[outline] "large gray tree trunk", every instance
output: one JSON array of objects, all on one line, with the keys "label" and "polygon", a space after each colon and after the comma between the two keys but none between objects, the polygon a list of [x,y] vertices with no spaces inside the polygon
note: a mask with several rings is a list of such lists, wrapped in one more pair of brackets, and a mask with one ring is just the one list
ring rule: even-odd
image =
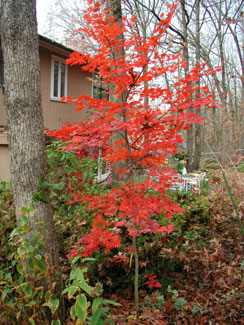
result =
[{"label": "large gray tree trunk", "polygon": [[[11,174],[16,211],[17,223],[20,224],[20,211],[21,207],[28,207],[32,200],[33,195],[39,191],[39,187],[40,179],[45,179],[47,168],[45,155],[43,117],[42,118],[40,84],[40,71],[35,0],[6,0],[1,2],[2,4],[1,13],[0,30],[4,65],[4,102],[7,114],[8,138],[11,160]],[[29,235],[39,231],[40,222],[43,223],[45,231],[45,239],[50,255],[50,264],[55,266],[58,262],[58,246],[52,218],[52,210],[49,202],[34,201],[35,214],[29,217],[29,224],[31,228]]]}]

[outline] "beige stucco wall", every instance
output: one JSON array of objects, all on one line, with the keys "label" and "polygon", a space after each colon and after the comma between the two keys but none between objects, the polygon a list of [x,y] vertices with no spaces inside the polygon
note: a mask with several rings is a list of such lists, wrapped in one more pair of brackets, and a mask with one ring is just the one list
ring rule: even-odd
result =
[{"label": "beige stucco wall", "polygon": [[0,181],[9,181],[10,179],[10,171],[9,158],[9,154],[7,142],[7,135],[5,134],[0,134]]},{"label": "beige stucco wall", "polygon": [[[71,103],[63,103],[56,101],[50,99],[51,70],[51,61],[52,53],[47,49],[41,48],[40,53],[41,79],[41,84],[42,102],[44,122],[44,126],[49,129],[58,129],[67,122],[70,123],[77,123],[85,118],[83,111],[77,113],[75,110],[76,107]],[[81,71],[80,67],[76,66],[68,66],[68,71],[67,94],[72,96],[76,99],[79,95],[84,94],[91,95],[92,91],[92,82],[88,80],[90,75],[89,73]]]},{"label": "beige stucco wall", "polygon": [[[40,57],[41,79],[42,109],[43,109],[44,127],[50,130],[58,129],[66,123],[76,123],[86,118],[84,111],[78,112],[75,111],[76,106],[71,103],[63,103],[56,101],[50,99],[51,89],[51,60],[53,55],[66,59],[68,57],[69,53],[62,49],[57,48],[40,40]],[[71,95],[75,98],[82,94],[92,95],[92,82],[88,80],[91,75],[89,73],[81,71],[80,67],[76,66],[68,66],[67,94]],[[9,156],[6,135],[0,134],[0,180],[5,181],[10,180]],[[6,125],[6,114],[4,109],[2,89],[0,87],[0,131],[1,129],[1,125]]]},{"label": "beige stucco wall", "polygon": [[4,124],[6,124],[6,116],[4,108],[3,99],[3,94],[1,86],[0,89],[0,126]]},{"label": "beige stucco wall", "polygon": [[[55,53],[49,49],[45,48],[40,48],[40,56],[41,78],[41,84],[42,104],[44,123],[44,127],[51,130],[58,129],[65,123],[77,123],[85,118],[85,113],[82,111],[77,113],[75,110],[76,107],[71,103],[63,103],[56,101],[50,99],[51,75],[51,59],[53,54],[62,58],[66,58],[63,53]],[[81,71],[80,67],[76,66],[68,66],[67,94],[72,96],[75,98],[82,94],[92,95],[92,82],[88,80],[91,74]],[[6,124],[6,115],[3,104],[3,98],[2,89],[0,89],[0,125]]]}]

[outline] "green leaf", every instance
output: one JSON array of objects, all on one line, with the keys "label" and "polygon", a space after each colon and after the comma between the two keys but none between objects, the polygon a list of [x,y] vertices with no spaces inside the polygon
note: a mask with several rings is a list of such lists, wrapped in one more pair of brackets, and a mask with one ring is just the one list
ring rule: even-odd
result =
[{"label": "green leaf", "polygon": [[29,321],[31,325],[35,325],[35,323],[33,319],[31,318],[29,318]]},{"label": "green leaf", "polygon": [[27,233],[30,229],[30,225],[29,227],[28,223],[26,223],[21,226],[21,230],[23,233]]},{"label": "green leaf", "polygon": [[67,288],[62,291],[62,294],[66,294],[64,293],[68,292],[68,298],[70,299],[79,289],[79,287],[75,286],[71,286]]},{"label": "green leaf", "polygon": [[[28,219],[26,215],[22,215],[21,218],[21,224],[23,225],[28,224]],[[26,208],[25,211],[26,214],[28,212]]]},{"label": "green leaf", "polygon": [[35,264],[33,258],[29,257],[31,258],[28,258],[28,264],[30,268],[30,269],[34,270],[35,266]]},{"label": "green leaf", "polygon": [[45,301],[48,301],[50,297],[51,294],[49,290],[48,290],[45,295]]},{"label": "green leaf", "polygon": [[43,261],[39,260],[37,260],[36,263],[37,268],[41,271],[45,273],[46,271],[46,265]]},{"label": "green leaf", "polygon": [[15,306],[15,302],[12,300],[10,300],[5,303],[9,306]]},{"label": "green leaf", "polygon": [[20,256],[25,254],[26,252],[26,248],[25,248],[21,246],[17,249],[18,256],[19,255]]},{"label": "green leaf", "polygon": [[37,302],[33,300],[34,301],[30,301],[28,304],[24,305],[28,307],[31,306],[38,304],[37,303]]},{"label": "green leaf", "polygon": [[44,178],[43,175],[40,179],[39,185],[41,190],[46,190],[47,186],[47,183],[46,183]]},{"label": "green leaf", "polygon": [[97,325],[103,312],[103,310],[101,309],[97,309],[93,315],[92,316],[90,320],[90,325]]},{"label": "green leaf", "polygon": [[92,308],[92,313],[94,314],[98,308],[100,304],[101,305],[103,301],[104,300],[100,297],[96,297],[93,301]]},{"label": "green leaf", "polygon": [[239,264],[241,265],[241,269],[244,270],[244,260]]},{"label": "green leaf", "polygon": [[83,294],[82,294],[78,296],[76,301],[77,301],[78,304],[80,308],[84,311],[86,311],[88,307],[87,300],[86,296]]},{"label": "green leaf", "polygon": [[40,254],[36,254],[35,257],[37,260],[42,260],[42,256]]},{"label": "green leaf", "polygon": [[188,302],[182,297],[181,298],[177,298],[174,303],[176,308],[182,310],[186,309],[185,308],[184,304]]},{"label": "green leaf", "polygon": [[72,320],[75,320],[76,314],[75,305],[73,305],[70,310],[70,314],[72,318]]},{"label": "green leaf", "polygon": [[22,274],[23,272],[23,266],[19,264],[17,264],[16,268],[19,273]]},{"label": "green leaf", "polygon": [[80,268],[75,268],[73,269],[72,270],[70,276],[70,278],[71,280],[76,279],[83,281],[84,281],[84,277],[83,272]]},{"label": "green leaf", "polygon": [[81,282],[78,284],[80,288],[88,294],[91,295],[91,291],[89,285],[84,281],[82,282]]},{"label": "green leaf", "polygon": [[44,290],[43,289],[39,289],[41,290],[38,290],[38,295],[41,299],[43,296]]},{"label": "green leaf", "polygon": [[35,213],[35,209],[33,205],[31,203],[28,208],[28,209],[30,216],[33,216]]},{"label": "green leaf", "polygon": [[121,304],[117,302],[111,300],[105,299],[104,299],[102,303],[105,304],[111,304],[115,306],[121,306]]},{"label": "green leaf", "polygon": [[46,196],[43,191],[41,191],[39,192],[34,194],[32,198],[33,201],[41,201],[47,203],[48,203],[48,200]]},{"label": "green leaf", "polygon": [[52,320],[51,325],[61,325],[61,324],[60,320]]},{"label": "green leaf", "polygon": [[48,306],[50,309],[52,313],[53,315],[59,306],[59,301],[60,300],[51,298],[48,302],[44,303],[43,306]]},{"label": "green leaf", "polygon": [[8,293],[12,292],[11,291],[9,288],[5,288],[2,292],[2,300],[4,300]]},{"label": "green leaf", "polygon": [[76,314],[78,318],[79,321],[83,324],[85,321],[87,316],[87,312],[81,309],[80,309],[79,305],[76,304],[75,307],[76,305]]},{"label": "green leaf", "polygon": [[[20,215],[23,217],[25,213],[26,214],[27,213],[27,209],[25,207],[21,207],[20,211]],[[21,218],[22,220],[22,224],[23,222],[23,218]]]},{"label": "green leaf", "polygon": [[10,235],[10,239],[14,239],[13,238],[15,235],[20,233],[20,229],[19,228],[15,228],[11,233]]},{"label": "green leaf", "polygon": [[199,305],[194,305],[191,311],[193,315],[196,315],[197,313],[202,311],[201,307],[197,306]]},{"label": "green leaf", "polygon": [[74,257],[71,261],[71,264],[75,264],[80,258],[80,256],[78,256]]},{"label": "green leaf", "polygon": [[30,284],[26,284],[28,285],[24,288],[25,295],[28,297],[30,297],[32,294],[32,290]]},{"label": "green leaf", "polygon": [[16,318],[18,321],[21,315],[21,311],[19,311],[18,313],[17,311]]},{"label": "green leaf", "polygon": [[83,262],[92,261],[96,261],[96,258],[88,257],[87,258],[83,258],[82,261]]}]

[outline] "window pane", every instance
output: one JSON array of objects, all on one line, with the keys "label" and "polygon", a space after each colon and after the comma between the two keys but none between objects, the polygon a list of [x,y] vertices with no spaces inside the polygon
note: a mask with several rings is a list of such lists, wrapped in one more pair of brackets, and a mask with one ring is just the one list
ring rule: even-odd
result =
[{"label": "window pane", "polygon": [[102,89],[101,92],[101,99],[107,99],[109,102],[109,97],[108,90],[106,89]]},{"label": "window pane", "polygon": [[100,88],[95,85],[93,85],[93,97],[96,99],[100,99]]},{"label": "window pane", "polygon": [[108,90],[102,87],[98,87],[97,85],[93,85],[93,97],[96,99],[105,99],[109,100],[109,95],[108,92],[107,94]]},{"label": "window pane", "polygon": [[59,62],[55,61],[54,61],[54,74],[53,79],[54,77],[53,82],[53,95],[54,97],[58,97],[58,84],[59,68]]},{"label": "window pane", "polygon": [[65,64],[63,63],[61,63],[61,88],[60,97],[66,96],[65,95]]}]

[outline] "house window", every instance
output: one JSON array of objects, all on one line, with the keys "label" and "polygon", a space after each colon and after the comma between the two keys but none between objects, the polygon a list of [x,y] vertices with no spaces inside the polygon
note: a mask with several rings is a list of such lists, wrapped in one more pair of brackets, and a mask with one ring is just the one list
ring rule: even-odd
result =
[{"label": "house window", "polygon": [[98,77],[97,74],[94,74],[93,77],[93,98],[101,100],[102,99],[107,99],[109,102],[109,96],[108,89],[105,84],[102,78]]},{"label": "house window", "polygon": [[64,59],[52,56],[51,73],[51,99],[53,100],[57,100],[59,101],[62,97],[67,96],[67,66]]}]

